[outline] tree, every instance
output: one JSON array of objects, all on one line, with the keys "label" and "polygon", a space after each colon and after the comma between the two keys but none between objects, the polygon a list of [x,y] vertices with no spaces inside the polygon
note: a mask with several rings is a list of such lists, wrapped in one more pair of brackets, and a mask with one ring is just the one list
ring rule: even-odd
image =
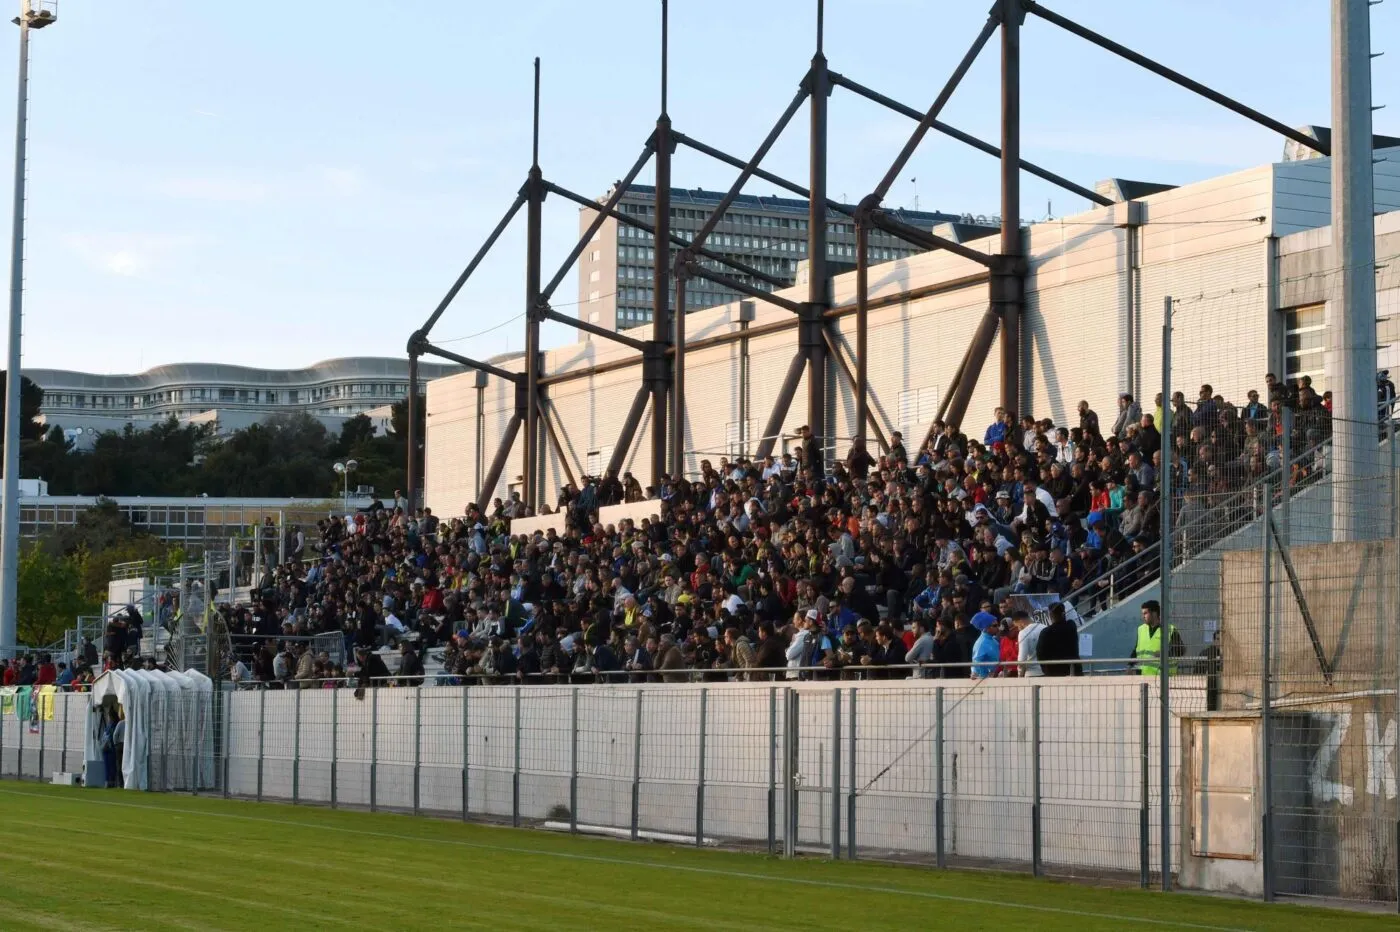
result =
[{"label": "tree", "polygon": [[348,419],[342,426],[338,444],[338,455],[348,455],[358,447],[367,445],[375,438],[376,430],[372,420],[366,414],[358,414]]},{"label": "tree", "polygon": [[83,590],[84,554],[58,555],[45,548],[40,542],[35,542],[21,552],[18,570],[17,624],[20,643],[38,646],[48,645],[62,637],[65,630],[71,628],[78,616],[97,613],[101,610],[102,598],[94,598]]}]

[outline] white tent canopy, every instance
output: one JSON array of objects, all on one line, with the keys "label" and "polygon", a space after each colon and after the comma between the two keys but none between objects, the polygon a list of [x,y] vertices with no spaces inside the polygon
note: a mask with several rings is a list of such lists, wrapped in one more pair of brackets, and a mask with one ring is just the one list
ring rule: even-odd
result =
[{"label": "white tent canopy", "polygon": [[101,708],[106,697],[113,696],[122,707],[126,720],[126,735],[120,767],[123,787],[134,790],[211,788],[214,784],[213,713],[212,681],[195,671],[169,673],[144,670],[114,670],[103,673],[94,683],[90,696],[86,748],[88,760],[101,760]]}]

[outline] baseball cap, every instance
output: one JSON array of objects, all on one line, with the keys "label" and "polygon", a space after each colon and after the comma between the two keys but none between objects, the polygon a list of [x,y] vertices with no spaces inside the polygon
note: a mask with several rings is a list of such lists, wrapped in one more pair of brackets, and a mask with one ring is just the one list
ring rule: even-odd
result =
[{"label": "baseball cap", "polygon": [[998,618],[990,613],[978,611],[970,620],[970,625],[980,631],[984,631],[989,627],[997,622]]}]

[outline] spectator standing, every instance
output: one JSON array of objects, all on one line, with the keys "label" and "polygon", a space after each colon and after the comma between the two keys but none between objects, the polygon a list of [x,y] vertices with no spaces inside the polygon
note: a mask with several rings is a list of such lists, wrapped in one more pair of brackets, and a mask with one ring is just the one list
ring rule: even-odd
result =
[{"label": "spectator standing", "polygon": [[1082,676],[1082,667],[1078,662],[1080,658],[1078,632],[1076,625],[1067,616],[1064,603],[1058,602],[1049,607],[1050,624],[1037,637],[1036,659],[1044,664],[1042,672],[1047,676]]},{"label": "spectator standing", "polygon": [[1016,610],[1011,617],[1017,633],[1017,645],[1018,675],[1026,677],[1039,677],[1045,674],[1038,662],[1038,642],[1046,627],[1043,623],[1033,620],[1029,613],[1023,610]]},{"label": "spectator standing", "polygon": [[997,636],[998,622],[995,616],[987,612],[978,612],[971,620],[971,627],[979,632],[972,651],[972,678],[981,679],[996,676],[998,671],[998,663],[1001,657],[999,640]]}]

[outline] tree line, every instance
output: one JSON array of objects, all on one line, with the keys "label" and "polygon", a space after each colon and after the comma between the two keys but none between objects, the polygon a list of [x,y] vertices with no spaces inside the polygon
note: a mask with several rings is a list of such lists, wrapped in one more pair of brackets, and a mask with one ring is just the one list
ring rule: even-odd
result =
[{"label": "tree line", "polygon": [[[379,496],[388,496],[405,485],[407,445],[407,400],[393,405],[390,430],[380,435],[369,417],[361,414],[347,420],[337,435],[305,413],[280,414],[243,429],[217,434],[212,425],[181,424],[173,417],[142,429],[130,422],[123,430],[101,433],[90,449],[78,450],[65,435],[61,424],[43,425],[36,420],[42,407],[43,390],[25,377],[22,386],[20,475],[47,480],[50,495],[264,497],[332,498],[340,496],[342,478],[331,469],[335,462],[353,458],[358,464],[349,484],[373,486]],[[425,423],[422,404],[416,407],[420,439]]]},{"label": "tree line", "polygon": [[[350,486],[369,485],[385,498],[405,486],[407,443],[407,400],[393,405],[390,430],[381,435],[365,414],[349,418],[335,434],[314,418],[303,413],[278,415],[248,428],[217,434],[212,425],[181,424],[173,417],[143,429],[130,422],[123,430],[100,433],[91,449],[79,450],[66,438],[61,424],[45,425],[37,420],[42,408],[43,390],[25,377],[21,386],[20,475],[48,481],[49,495],[120,496],[170,496],[339,498],[342,479],[332,468],[335,461],[357,460]],[[182,551],[131,526],[113,501],[105,500],[79,513],[76,524],[22,545],[19,564],[18,627],[20,643],[38,647],[55,642],[80,616],[100,613],[114,564],[141,561],[157,569],[176,566],[186,558]],[[418,438],[424,437],[424,406],[418,405]]]}]

